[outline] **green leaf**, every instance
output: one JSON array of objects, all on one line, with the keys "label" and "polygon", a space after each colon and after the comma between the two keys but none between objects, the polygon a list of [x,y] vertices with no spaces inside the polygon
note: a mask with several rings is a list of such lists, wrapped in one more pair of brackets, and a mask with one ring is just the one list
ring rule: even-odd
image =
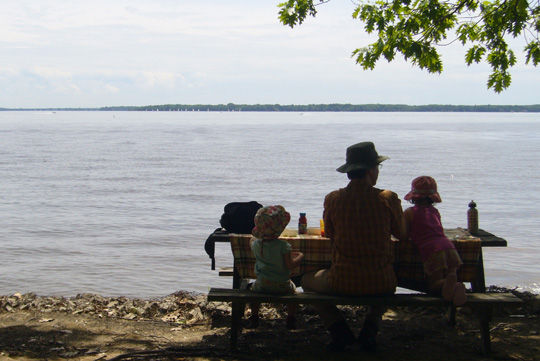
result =
[{"label": "green leaf", "polygon": [[504,71],[493,71],[490,75],[488,79],[488,89],[492,87],[495,92],[500,93],[505,89],[511,84],[511,75]]},{"label": "green leaf", "polygon": [[[517,64],[517,58],[514,52],[508,45],[508,39],[522,35],[527,44],[523,50],[525,54],[525,63],[537,66],[540,62],[540,0],[368,0],[361,0],[353,9],[352,17],[362,22],[367,33],[375,37],[371,44],[354,50],[352,56],[363,69],[374,69],[382,55],[389,62],[393,61],[398,53],[415,66],[433,73],[440,73],[443,69],[443,62],[438,50],[442,45],[450,45],[455,41],[467,46],[464,58],[466,64],[485,62],[491,66],[493,72],[489,75],[487,86],[497,92],[501,92],[511,84],[510,68]],[[279,4],[279,18],[282,23],[291,27],[301,24],[309,16],[315,16],[317,12],[314,6],[326,3],[331,0],[287,0]]]},{"label": "green leaf", "polygon": [[529,64],[530,61],[535,66],[539,65],[540,59],[540,41],[535,41],[537,42],[532,42],[528,44],[525,48],[526,52],[526,64]]},{"label": "green leaf", "polygon": [[473,62],[478,63],[482,60],[483,55],[484,55],[486,50],[483,46],[475,45],[468,50],[466,54],[465,59],[467,65],[471,65]]},{"label": "green leaf", "polygon": [[308,15],[315,17],[317,12],[314,5],[313,0],[291,0],[281,3],[277,6],[282,9],[278,12],[278,17],[281,23],[289,26],[292,28],[297,25],[302,24],[305,19]]}]

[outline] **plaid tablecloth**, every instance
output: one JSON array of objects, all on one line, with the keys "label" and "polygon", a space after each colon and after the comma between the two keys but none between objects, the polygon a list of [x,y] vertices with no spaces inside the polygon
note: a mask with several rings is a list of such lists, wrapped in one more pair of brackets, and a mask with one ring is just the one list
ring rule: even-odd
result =
[{"label": "plaid tablecloth", "polygon": [[[304,253],[304,257],[300,265],[293,270],[291,276],[294,276],[312,271],[330,267],[331,261],[331,244],[329,239],[315,236],[303,235],[297,237],[282,237],[282,239],[290,243],[293,251],[299,251]],[[250,247],[249,242],[252,236],[244,234],[230,234],[230,241],[236,267],[241,278],[256,279],[254,271],[255,259]]]},{"label": "plaid tablecloth", "polygon": [[[466,230],[458,228],[445,230],[445,234],[455,246],[462,260],[463,264],[458,270],[458,279],[463,282],[472,282],[476,280],[478,262],[481,249],[481,239],[470,236]],[[393,258],[394,269],[398,278],[403,278],[415,280],[423,280],[424,276],[422,259],[416,247],[412,241],[394,242],[394,260]]]},{"label": "plaid tablecloth", "polygon": [[[331,243],[329,239],[316,236],[302,235],[298,237],[281,237],[291,244],[293,251],[299,251],[304,253],[304,258],[300,265],[293,270],[291,276],[331,267]],[[459,279],[464,282],[473,282],[476,277],[476,268],[481,248],[481,239],[470,236],[467,231],[460,228],[445,230],[445,234],[454,244],[464,264],[458,272]],[[394,242],[394,266],[397,278],[405,278],[422,281],[424,277],[422,260],[413,242]],[[236,267],[241,278],[252,279],[256,278],[254,271],[255,259],[250,247],[249,242],[251,235],[243,234],[230,234],[229,236]]]}]

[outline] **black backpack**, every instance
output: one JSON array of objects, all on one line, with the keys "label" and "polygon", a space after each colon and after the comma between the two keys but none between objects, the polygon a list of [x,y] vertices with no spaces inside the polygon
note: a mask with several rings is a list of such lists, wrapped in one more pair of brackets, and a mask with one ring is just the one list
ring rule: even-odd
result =
[{"label": "black backpack", "polygon": [[262,205],[255,201],[248,202],[234,202],[227,204],[224,208],[224,212],[220,220],[220,224],[226,231],[230,233],[251,234],[254,227],[254,216],[259,209],[263,207]]},{"label": "black backpack", "polygon": [[[229,233],[251,234],[252,230],[254,227],[254,217],[258,209],[262,208],[262,205],[255,201],[248,202],[234,202],[227,204],[224,208],[224,212],[220,220],[221,227]],[[218,228],[207,239],[204,246],[206,252],[212,260],[211,269],[215,270],[215,260],[214,256],[215,252],[215,245],[212,239],[212,235],[216,233],[223,233],[222,229]]]}]

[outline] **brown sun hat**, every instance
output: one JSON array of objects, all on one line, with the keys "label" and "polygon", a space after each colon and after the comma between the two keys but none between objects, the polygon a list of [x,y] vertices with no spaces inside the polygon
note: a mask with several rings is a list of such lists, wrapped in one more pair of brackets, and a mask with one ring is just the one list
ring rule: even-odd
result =
[{"label": "brown sun hat", "polygon": [[348,147],[346,153],[346,163],[338,168],[337,171],[343,173],[347,173],[355,170],[366,169],[370,169],[376,166],[390,157],[378,155],[374,145],[372,142],[361,142]]},{"label": "brown sun hat", "polygon": [[411,190],[404,198],[405,200],[418,199],[428,197],[435,202],[438,203],[442,202],[441,198],[437,190],[437,183],[432,177],[428,176],[421,176],[416,178],[412,181]]}]

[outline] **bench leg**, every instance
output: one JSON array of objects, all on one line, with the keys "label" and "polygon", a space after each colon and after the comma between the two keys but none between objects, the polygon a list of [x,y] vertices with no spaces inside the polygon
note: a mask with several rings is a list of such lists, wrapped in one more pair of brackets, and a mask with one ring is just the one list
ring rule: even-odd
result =
[{"label": "bench leg", "polygon": [[452,305],[448,307],[447,321],[447,325],[453,327],[457,326],[456,325],[456,307],[453,305]]},{"label": "bench leg", "polygon": [[480,326],[482,347],[482,351],[483,355],[489,355],[491,351],[490,334],[489,323],[492,318],[492,307],[488,306],[479,308],[476,312],[480,320]]},{"label": "bench leg", "polygon": [[230,333],[231,331],[230,340],[230,345],[231,351],[236,351],[238,347],[238,335],[241,331],[241,323],[243,316],[245,308],[245,304],[238,302],[233,302],[231,306],[231,326]]}]

